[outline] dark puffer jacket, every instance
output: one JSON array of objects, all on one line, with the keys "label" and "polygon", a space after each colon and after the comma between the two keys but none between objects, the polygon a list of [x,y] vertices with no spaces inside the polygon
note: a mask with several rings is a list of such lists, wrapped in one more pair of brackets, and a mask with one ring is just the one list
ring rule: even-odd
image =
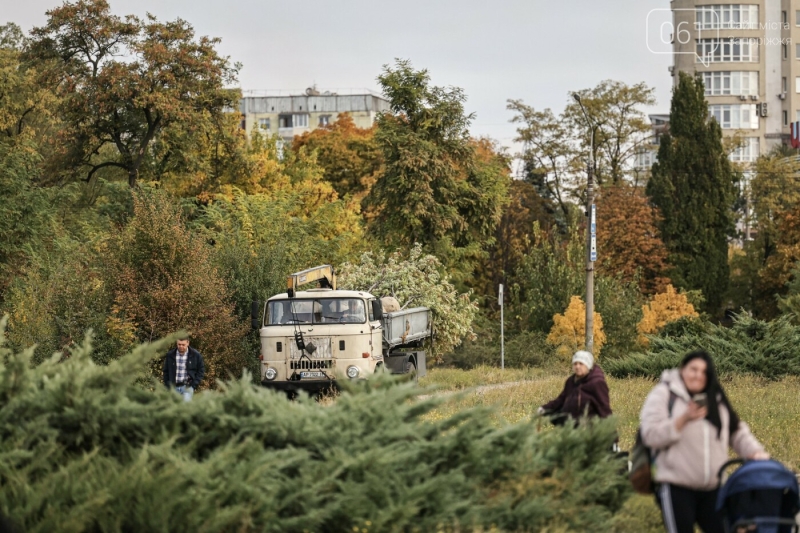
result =
[{"label": "dark puffer jacket", "polygon": [[606,418],[612,414],[609,397],[609,391],[603,371],[598,365],[594,365],[586,377],[577,380],[574,374],[566,380],[563,391],[556,399],[542,406],[547,414],[560,414],[571,417],[576,420],[585,414],[590,417]]}]

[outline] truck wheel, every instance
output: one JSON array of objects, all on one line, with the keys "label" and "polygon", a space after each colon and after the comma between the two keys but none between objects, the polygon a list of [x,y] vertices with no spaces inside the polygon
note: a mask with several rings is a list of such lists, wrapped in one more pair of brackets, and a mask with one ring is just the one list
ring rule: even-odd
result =
[{"label": "truck wheel", "polygon": [[411,360],[407,360],[405,367],[405,374],[409,376],[409,379],[415,383],[418,383],[418,376],[414,362]]}]

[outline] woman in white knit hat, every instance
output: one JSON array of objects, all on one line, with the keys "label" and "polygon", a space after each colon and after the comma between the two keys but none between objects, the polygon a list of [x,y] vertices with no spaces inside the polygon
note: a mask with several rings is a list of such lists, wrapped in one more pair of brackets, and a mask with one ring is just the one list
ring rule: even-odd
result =
[{"label": "woman in white knit hat", "polygon": [[602,368],[595,364],[593,355],[589,352],[584,350],[580,350],[574,353],[572,361],[573,374],[566,380],[563,390],[557,398],[545,404],[537,409],[539,414],[549,415],[554,424],[563,425],[570,417],[577,422],[582,416],[605,418],[612,414],[609,397],[609,391]]}]

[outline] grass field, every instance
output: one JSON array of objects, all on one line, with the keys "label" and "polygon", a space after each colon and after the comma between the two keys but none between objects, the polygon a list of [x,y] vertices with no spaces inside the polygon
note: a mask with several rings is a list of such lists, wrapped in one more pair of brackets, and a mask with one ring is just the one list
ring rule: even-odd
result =
[{"label": "grass field", "polygon": [[[469,371],[437,368],[429,369],[428,376],[420,380],[420,385],[436,387],[438,391],[452,393],[451,399],[432,413],[431,417],[446,417],[461,409],[474,406],[494,406],[493,416],[497,423],[516,422],[531,416],[538,406],[554,398],[559,393],[568,374],[537,369],[510,369],[502,371],[497,368],[481,367]],[[800,378],[790,378],[773,382],[750,376],[735,376],[722,382],[733,406],[773,457],[796,471],[800,471],[800,437],[797,433],[800,426]],[[618,422],[621,449],[631,449],[637,428],[639,414],[643,401],[656,382],[641,378],[618,379],[608,378],[611,405]],[[663,531],[658,510],[650,497],[633,496],[628,502],[622,512],[618,514],[616,532],[648,532]],[[512,383],[506,387],[474,389],[484,385],[495,385],[502,383]]]}]

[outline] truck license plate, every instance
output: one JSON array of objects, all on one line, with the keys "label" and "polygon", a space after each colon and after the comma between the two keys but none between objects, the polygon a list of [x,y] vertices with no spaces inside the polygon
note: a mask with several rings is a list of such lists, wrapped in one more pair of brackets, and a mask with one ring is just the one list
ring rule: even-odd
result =
[{"label": "truck license plate", "polygon": [[300,373],[300,375],[302,379],[311,378],[324,378],[325,376],[323,372],[315,371],[305,371]]}]

